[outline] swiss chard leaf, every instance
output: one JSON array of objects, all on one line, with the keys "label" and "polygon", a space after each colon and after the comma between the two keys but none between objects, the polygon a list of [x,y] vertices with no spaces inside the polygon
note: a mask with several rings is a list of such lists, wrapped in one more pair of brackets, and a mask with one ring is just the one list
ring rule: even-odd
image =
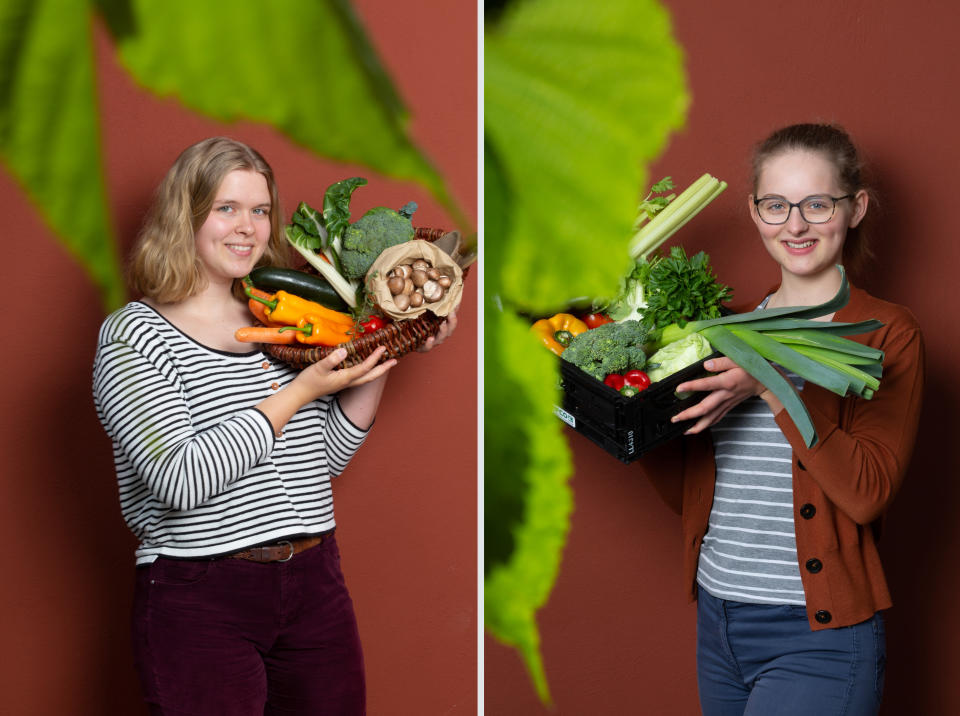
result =
[{"label": "swiss chard leaf", "polygon": [[336,182],[326,190],[323,203],[323,219],[327,233],[327,241],[331,243],[339,240],[351,217],[350,204],[352,193],[359,187],[367,184],[367,179],[360,177],[353,177]]},{"label": "swiss chard leaf", "polygon": [[304,202],[301,202],[292,216],[292,222],[303,228],[305,232],[314,237],[324,240],[327,235],[322,214]]},{"label": "swiss chard leaf", "polygon": [[284,227],[285,236],[289,242],[295,246],[316,251],[321,248],[321,238],[308,234],[299,224],[291,224]]}]

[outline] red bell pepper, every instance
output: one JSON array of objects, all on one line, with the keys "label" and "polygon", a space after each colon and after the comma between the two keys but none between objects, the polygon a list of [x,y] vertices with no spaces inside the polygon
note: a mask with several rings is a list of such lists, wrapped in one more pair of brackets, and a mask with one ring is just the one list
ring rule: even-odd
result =
[{"label": "red bell pepper", "polygon": [[359,323],[363,333],[371,333],[384,328],[387,324],[385,320],[378,316],[370,316],[367,320]]},{"label": "red bell pepper", "polygon": [[615,390],[618,391],[625,385],[625,380],[623,376],[619,374],[609,374],[604,378],[604,383]]},{"label": "red bell pepper", "polygon": [[634,387],[641,391],[649,387],[651,382],[648,376],[645,372],[638,370],[631,370],[624,374],[624,380],[626,384]]}]

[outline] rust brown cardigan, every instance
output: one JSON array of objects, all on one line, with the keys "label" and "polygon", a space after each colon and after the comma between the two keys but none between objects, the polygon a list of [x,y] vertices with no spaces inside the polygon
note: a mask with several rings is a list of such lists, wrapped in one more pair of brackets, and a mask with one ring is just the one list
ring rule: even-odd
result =
[{"label": "rust brown cardigan", "polygon": [[[908,309],[876,298],[852,287],[849,303],[835,315],[834,320],[851,322],[875,318],[886,324],[880,330],[852,338],[885,351],[884,366],[880,387],[872,399],[843,398],[810,383],[800,394],[811,415],[819,441],[808,449],[784,409],[775,418],[793,448],[793,495],[797,553],[811,629],[835,628],[860,622],[892,604],[877,550],[879,523],[898,490],[912,454],[920,412],[924,380],[924,345],[918,322]],[[714,494],[715,470],[712,441],[708,432],[672,441],[642,457],[637,464],[668,504],[682,515],[685,580],[689,583],[691,600],[696,599],[696,574],[700,545],[706,532]]]}]

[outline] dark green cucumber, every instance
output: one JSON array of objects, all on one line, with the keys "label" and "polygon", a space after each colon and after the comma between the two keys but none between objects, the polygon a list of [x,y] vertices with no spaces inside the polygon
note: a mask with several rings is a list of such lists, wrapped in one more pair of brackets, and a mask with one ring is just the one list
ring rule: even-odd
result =
[{"label": "dark green cucumber", "polygon": [[250,272],[250,279],[257,288],[273,292],[282,290],[305,299],[313,301],[333,310],[345,312],[349,310],[346,304],[329,282],[320,276],[293,269],[274,267],[259,267]]}]

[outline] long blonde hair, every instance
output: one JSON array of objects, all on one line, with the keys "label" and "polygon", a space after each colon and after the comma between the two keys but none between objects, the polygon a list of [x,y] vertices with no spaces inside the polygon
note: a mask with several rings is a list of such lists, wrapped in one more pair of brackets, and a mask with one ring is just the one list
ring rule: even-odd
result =
[{"label": "long blonde hair", "polygon": [[[245,144],[227,137],[212,137],[190,146],[180,154],[158,187],[130,258],[128,276],[131,287],[146,297],[160,303],[173,303],[186,299],[204,288],[205,281],[195,244],[195,234],[207,219],[218,189],[226,175],[235,170],[252,170],[264,175],[271,198],[270,218],[271,234],[265,252],[258,265],[289,265],[289,252],[281,231],[278,191],[271,167],[257,151]],[[238,280],[233,288],[236,295],[242,295]]]}]

